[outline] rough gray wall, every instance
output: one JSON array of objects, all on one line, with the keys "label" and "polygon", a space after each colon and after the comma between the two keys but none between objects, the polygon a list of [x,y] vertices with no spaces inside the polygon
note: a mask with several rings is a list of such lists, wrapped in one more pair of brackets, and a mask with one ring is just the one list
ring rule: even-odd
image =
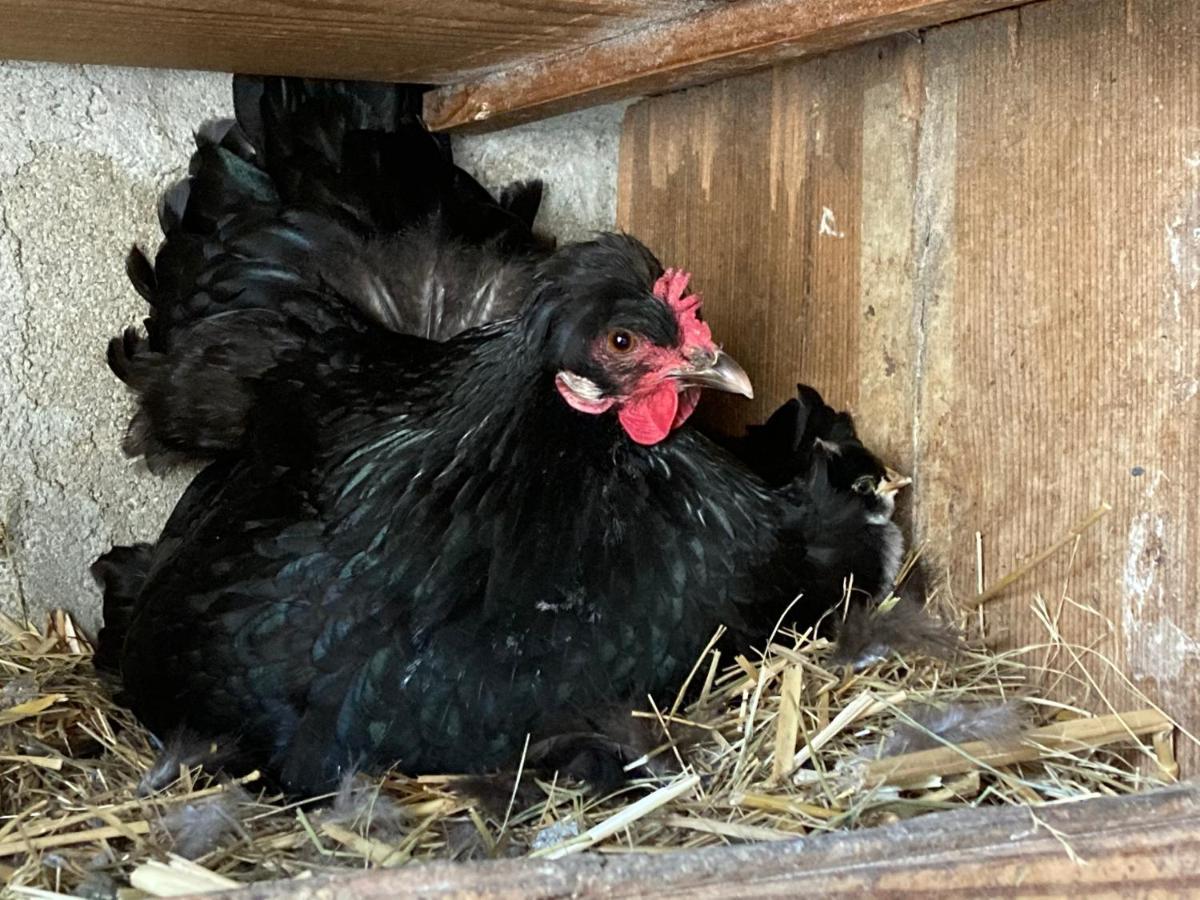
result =
[{"label": "rough gray wall", "polygon": [[[141,302],[124,280],[123,259],[132,240],[153,248],[159,238],[154,213],[158,193],[185,170],[194,126],[208,117],[230,114],[228,75],[0,62],[0,358],[0,610],[39,621],[46,610],[60,605],[72,610],[89,631],[98,624],[99,596],[86,570],[93,559],[114,543],[153,539],[186,482],[187,472],[159,479],[120,455],[119,442],[130,412],[129,398],[102,360],[107,337],[144,315]],[[546,176],[549,189],[542,227],[569,240],[609,226],[615,221],[616,163],[620,108],[609,107],[459,142],[459,161],[487,184],[498,185],[517,178]]]},{"label": "rough gray wall", "polygon": [[186,165],[193,125],[226,109],[226,80],[216,75],[12,63],[0,65],[0,346],[0,513],[10,537],[0,577],[7,612],[20,614],[22,598],[36,620],[48,608],[61,605],[79,613],[84,625],[94,626],[100,602],[86,568],[110,543],[150,538],[161,525],[184,482],[183,474],[159,480],[122,456],[117,448],[130,410],[127,396],[103,364],[106,337],[143,314],[141,300],[124,283],[123,259],[131,241],[156,242],[154,212],[157,193]]},{"label": "rough gray wall", "polygon": [[485,135],[465,136],[455,141],[455,160],[488,186],[497,187],[515,180],[542,177],[548,184],[538,225],[563,240],[585,239],[597,230],[612,229],[616,220],[617,166],[620,130],[625,104],[613,104]]}]

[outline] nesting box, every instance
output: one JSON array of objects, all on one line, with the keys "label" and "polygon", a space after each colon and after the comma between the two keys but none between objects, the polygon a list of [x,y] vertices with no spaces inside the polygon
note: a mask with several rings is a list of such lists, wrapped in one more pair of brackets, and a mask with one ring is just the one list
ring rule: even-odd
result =
[{"label": "nesting box", "polygon": [[[628,97],[620,151],[618,223],[671,264],[692,270],[713,329],[757,384],[753,404],[711,400],[702,414],[731,432],[762,417],[807,381],[854,414],[865,440],[915,480],[906,516],[935,569],[961,598],[986,594],[992,626],[1011,647],[1037,643],[1046,633],[1028,601],[1037,595],[1065,640],[1095,650],[1094,687],[1119,708],[1140,691],[1192,733],[1200,731],[1200,702],[1193,668],[1200,663],[1200,255],[1200,18],[1193,0],[826,0],[611,0],[431,3],[192,3],[186,10],[163,0],[86,4],[16,0],[0,35],[0,56],[434,82],[425,111],[432,127],[450,131],[500,127],[595,103]],[[244,896],[540,896],[694,892],[707,897],[883,891],[1059,890],[1082,879],[1095,890],[1198,888],[1189,860],[1200,837],[1200,794],[1183,787],[1141,797],[1097,800],[1038,812],[972,810],[863,833],[663,856],[427,867],[249,889]],[[1194,740],[1177,748],[1185,773],[1200,764]],[[1034,571],[1022,567],[1046,548],[1059,550]],[[1092,864],[1080,870],[1062,852],[1063,842]]]}]

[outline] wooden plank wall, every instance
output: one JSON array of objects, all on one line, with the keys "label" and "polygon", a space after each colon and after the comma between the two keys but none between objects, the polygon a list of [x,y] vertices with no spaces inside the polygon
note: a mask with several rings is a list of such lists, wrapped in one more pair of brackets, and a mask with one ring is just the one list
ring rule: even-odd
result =
[{"label": "wooden plank wall", "polygon": [[[1200,20],[1193,0],[1054,0],[900,37],[641,103],[627,114],[622,145],[620,224],[649,243],[668,263],[693,269],[715,333],[750,371],[759,392],[753,404],[709,399],[707,413],[732,426],[763,415],[804,379],[856,412],[866,437],[915,477],[915,532],[929,541],[959,597],[975,592],[975,530],[984,535],[986,577],[990,582],[1050,543],[1104,500],[1115,509],[1072,553],[1066,551],[987,607],[1014,646],[1045,639],[1029,607],[1036,591],[1062,612],[1063,630],[1075,642],[1093,642],[1158,703],[1200,733],[1200,561],[1200,116]],[[1094,658],[1093,670],[1114,700],[1122,702],[1121,675]],[[1186,774],[1200,761],[1194,747],[1180,746]]]}]

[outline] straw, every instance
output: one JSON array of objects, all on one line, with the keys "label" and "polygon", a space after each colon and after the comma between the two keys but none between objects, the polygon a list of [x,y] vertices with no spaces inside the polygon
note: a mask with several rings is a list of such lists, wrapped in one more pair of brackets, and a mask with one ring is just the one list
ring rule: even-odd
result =
[{"label": "straw", "polygon": [[[299,804],[268,793],[258,772],[233,780],[191,769],[156,793],[139,797],[138,787],[159,752],[151,734],[113,700],[91,664],[91,648],[65,612],[34,629],[0,616],[0,872],[13,894],[44,897],[128,889],[161,896],[362,867],[397,866],[420,860],[526,856],[554,859],[580,852],[656,852],[753,841],[776,841],[810,833],[862,828],[949,808],[1058,803],[1068,799],[1131,794],[1180,778],[1172,737],[1183,733],[1166,713],[1139,695],[1130,709],[1101,694],[1099,673],[1116,670],[1103,645],[1113,633],[1086,647],[1068,644],[1041,596],[1028,603],[1045,637],[1025,647],[994,649],[995,637],[979,630],[979,616],[960,608],[956,620],[968,633],[966,648],[954,660],[896,656],[854,674],[832,663],[833,649],[825,638],[780,627],[762,652],[722,657],[713,639],[689,672],[690,689],[634,712],[662,731],[660,745],[643,750],[657,772],[606,796],[522,766],[520,785],[494,815],[457,789],[461,775],[409,777],[393,772],[359,779],[334,795]],[[1035,560],[1046,560],[1103,515],[1103,506]],[[986,600],[1028,572],[1024,565],[975,598]],[[204,841],[183,829],[189,816],[213,828]],[[692,744],[674,740],[685,726],[698,736]],[[1075,603],[1065,589],[1059,608]]]}]

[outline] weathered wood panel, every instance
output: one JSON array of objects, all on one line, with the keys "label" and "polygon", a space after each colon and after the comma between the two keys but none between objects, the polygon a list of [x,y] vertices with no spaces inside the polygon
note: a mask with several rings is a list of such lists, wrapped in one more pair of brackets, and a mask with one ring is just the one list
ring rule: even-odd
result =
[{"label": "weathered wood panel", "polygon": [[469,78],[428,95],[425,118],[436,129],[496,127],[604,101],[694,85],[781,61],[842,48],[881,36],[943,23],[1019,4],[1028,0],[744,0],[720,4],[660,25],[512,66],[478,79]]},{"label": "weathered wood panel", "polygon": [[707,417],[738,425],[762,417],[801,380],[820,383],[833,403],[853,403],[858,397],[859,315],[857,278],[849,277],[858,267],[861,131],[850,124],[861,119],[861,97],[845,93],[843,80],[861,80],[869,53],[857,51],[648,101],[630,110],[622,136],[619,215],[621,225],[646,240],[665,262],[691,268],[706,299],[705,317],[732,355],[750,365],[756,383],[756,398],[752,403],[711,394],[701,408]]},{"label": "weathered wood panel", "polygon": [[[1200,875],[1194,862],[1200,851],[1200,800],[1195,787],[1181,787],[1141,796],[1092,800],[1032,811],[1022,808],[970,810],[922,817],[891,826],[846,834],[824,835],[787,842],[656,855],[601,856],[596,853],[554,862],[518,860],[468,864],[437,863],[349,876],[269,883],[222,895],[240,900],[398,897],[514,898],[615,897],[765,898],[770,897],[922,897],[1079,896],[1179,896],[1200,891]],[[1073,863],[1063,845],[1069,846],[1084,863]]]},{"label": "weathered wood panel", "polygon": [[[866,435],[915,477],[916,531],[937,549],[958,595],[974,592],[974,531],[983,532],[988,581],[1050,543],[1104,499],[1116,508],[1072,554],[1067,550],[988,607],[1015,644],[1043,641],[1046,632],[1029,611],[1032,593],[1042,592],[1072,641],[1097,644],[1134,682],[1194,732],[1200,729],[1200,703],[1191,669],[1200,662],[1200,508],[1200,192],[1200,17],[1192,0],[1057,0],[935,29],[919,41],[901,37],[686,93],[649,100],[629,110],[622,149],[621,225],[646,239],[669,263],[694,269],[714,330],[756,378],[755,404],[711,404],[708,411],[735,425],[766,412],[801,378],[856,410]],[[1120,698],[1122,675],[1093,659],[1101,685]],[[1069,596],[1099,613],[1061,604],[1065,584]],[[1185,774],[1200,755],[1182,746]]]}]

